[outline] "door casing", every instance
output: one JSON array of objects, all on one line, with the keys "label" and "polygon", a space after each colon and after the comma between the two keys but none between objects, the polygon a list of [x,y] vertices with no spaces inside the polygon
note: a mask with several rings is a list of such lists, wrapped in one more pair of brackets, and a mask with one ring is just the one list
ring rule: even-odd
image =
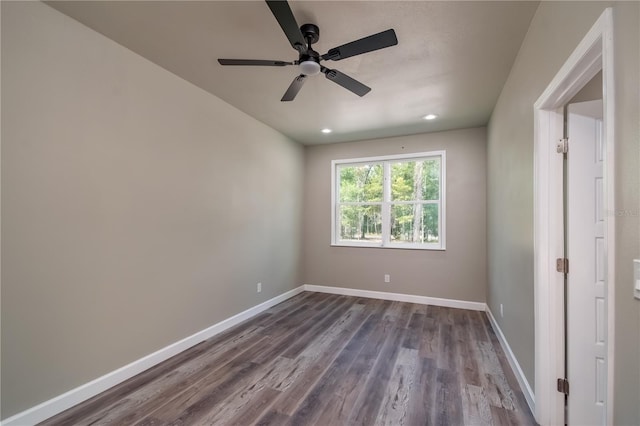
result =
[{"label": "door casing", "polygon": [[548,425],[563,425],[565,416],[564,395],[557,391],[556,380],[565,377],[564,358],[564,276],[555,269],[556,259],[564,257],[563,214],[563,179],[562,156],[556,152],[556,144],[563,136],[563,108],[601,69],[603,81],[603,120],[605,152],[603,177],[604,181],[606,297],[608,338],[607,347],[607,424],[613,424],[613,382],[615,250],[615,215],[610,213],[615,207],[614,145],[615,141],[614,124],[615,110],[614,91],[613,30],[612,9],[607,7],[569,57],[534,105],[534,291],[535,337],[535,416],[538,423]]}]

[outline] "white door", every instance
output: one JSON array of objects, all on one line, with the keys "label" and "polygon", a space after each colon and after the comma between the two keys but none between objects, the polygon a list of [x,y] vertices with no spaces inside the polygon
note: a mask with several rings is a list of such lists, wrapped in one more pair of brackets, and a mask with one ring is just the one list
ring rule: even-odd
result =
[{"label": "white door", "polygon": [[567,159],[567,257],[569,261],[569,271],[567,277],[567,378],[569,382],[569,392],[567,403],[569,425],[605,425],[606,377],[607,370],[606,347],[607,338],[606,309],[605,264],[603,193],[603,167],[602,100],[570,104],[568,110],[567,132],[569,140]]}]

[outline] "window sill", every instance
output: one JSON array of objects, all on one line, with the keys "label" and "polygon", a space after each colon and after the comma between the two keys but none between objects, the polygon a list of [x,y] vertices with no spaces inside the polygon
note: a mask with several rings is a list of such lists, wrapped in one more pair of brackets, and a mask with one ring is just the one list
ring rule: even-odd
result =
[{"label": "window sill", "polygon": [[362,243],[364,244],[351,244],[335,243],[331,243],[330,247],[360,248],[386,249],[397,250],[408,250],[431,251],[446,251],[446,247],[429,247],[407,246],[393,245],[385,246],[370,244]]}]

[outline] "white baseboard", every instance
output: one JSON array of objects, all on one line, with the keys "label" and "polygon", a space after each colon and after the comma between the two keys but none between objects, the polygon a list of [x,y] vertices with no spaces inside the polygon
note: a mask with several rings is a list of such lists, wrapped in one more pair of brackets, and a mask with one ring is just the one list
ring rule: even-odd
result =
[{"label": "white baseboard", "polygon": [[326,286],[322,286],[305,284],[303,287],[305,291],[319,292],[378,299],[440,306],[481,311],[485,311],[487,307],[485,303],[481,302],[466,301],[405,294],[354,289],[348,288]]},{"label": "white baseboard", "polygon": [[506,355],[508,361],[514,373],[527,402],[531,412],[535,414],[535,396],[520,366],[503,333],[491,311],[487,306],[486,311],[491,324]]},{"label": "white baseboard", "polygon": [[159,350],[94,380],[15,415],[1,422],[2,426],[18,426],[33,425],[47,419],[68,409],[152,367],[189,348],[226,330],[270,308],[275,305],[304,291],[304,286],[300,286],[235,315]]}]

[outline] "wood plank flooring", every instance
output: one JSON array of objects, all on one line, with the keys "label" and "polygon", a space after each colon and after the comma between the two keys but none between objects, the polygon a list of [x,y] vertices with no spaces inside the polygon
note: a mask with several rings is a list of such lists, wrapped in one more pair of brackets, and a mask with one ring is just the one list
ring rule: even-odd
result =
[{"label": "wood plank flooring", "polygon": [[485,314],[481,312],[327,294],[304,292],[213,338],[203,342],[103,393],[46,421],[42,425],[401,425],[534,425],[535,421]]}]

